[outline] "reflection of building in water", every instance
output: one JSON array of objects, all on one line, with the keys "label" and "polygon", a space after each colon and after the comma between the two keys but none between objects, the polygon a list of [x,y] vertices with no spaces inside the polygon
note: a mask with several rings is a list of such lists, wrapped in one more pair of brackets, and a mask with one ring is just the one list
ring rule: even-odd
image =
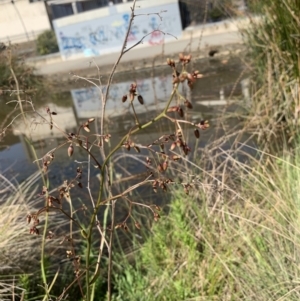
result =
[{"label": "reflection of building in water", "polygon": [[[73,132],[77,126],[77,122],[72,108],[68,107],[61,107],[54,104],[48,104],[41,109],[37,110],[45,119],[33,113],[27,115],[28,126],[25,126],[23,119],[16,120],[13,124],[13,134],[18,135],[29,160],[33,160],[34,158],[32,154],[30,145],[25,141],[28,140],[34,148],[38,157],[42,157],[46,152],[56,147],[66,141],[65,133]],[[50,116],[46,112],[46,107],[49,107],[50,111],[58,114],[56,115],[52,115],[53,121],[59,128],[58,130],[54,125],[52,131],[50,128]]]},{"label": "reflection of building in water", "polygon": [[[137,99],[134,102],[136,113],[143,113],[145,112],[163,108],[172,90],[172,76],[160,76],[162,77],[149,78],[136,81],[138,94],[142,95],[144,99],[144,106],[140,105]],[[80,118],[87,118],[99,116],[101,109],[102,92],[104,95],[106,87],[100,89],[96,87],[88,87],[90,88],[76,89],[71,90],[72,97],[77,117]],[[116,117],[128,112],[130,109],[129,101],[122,103],[122,96],[128,94],[132,81],[113,84],[110,88],[109,97],[106,107],[106,117]]]}]

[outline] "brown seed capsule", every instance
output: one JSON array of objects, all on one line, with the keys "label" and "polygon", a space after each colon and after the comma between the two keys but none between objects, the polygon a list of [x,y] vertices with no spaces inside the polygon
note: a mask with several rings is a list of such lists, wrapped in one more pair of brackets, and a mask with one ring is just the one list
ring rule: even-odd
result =
[{"label": "brown seed capsule", "polygon": [[162,164],[159,164],[157,168],[159,172],[163,172],[163,168]]},{"label": "brown seed capsule", "polygon": [[187,108],[192,109],[193,107],[191,102],[187,100],[186,101],[185,99],[184,104]]},{"label": "brown seed capsule", "polygon": [[156,211],[154,214],[154,220],[157,221],[159,220],[160,216]]},{"label": "brown seed capsule", "polygon": [[90,132],[89,125],[87,124],[85,124],[84,127],[83,127],[86,132]]},{"label": "brown seed capsule", "polygon": [[135,226],[137,229],[141,229],[141,227],[140,223],[136,222],[135,221]]},{"label": "brown seed capsule", "polygon": [[140,148],[136,146],[134,146],[134,148],[136,151],[136,152],[140,153]]},{"label": "brown seed capsule", "polygon": [[52,115],[57,115],[57,113],[55,112],[51,112]]},{"label": "brown seed capsule", "polygon": [[70,146],[68,148],[68,156],[71,157],[73,155],[74,149],[72,144],[70,144]]},{"label": "brown seed capsule", "polygon": [[143,105],[144,103],[143,97],[140,95],[138,95],[138,101],[141,102],[139,103]]},{"label": "brown seed capsule", "polygon": [[178,107],[177,111],[179,116],[182,118],[183,118],[184,114],[184,113],[181,107]]},{"label": "brown seed capsule", "polygon": [[123,95],[122,100],[123,103],[126,102],[127,98],[127,95]]},{"label": "brown seed capsule", "polygon": [[204,130],[208,128],[209,128],[209,122],[207,120],[203,120],[197,125],[200,129]]},{"label": "brown seed capsule", "polygon": [[78,182],[78,186],[81,188],[83,188],[83,186],[81,182]]},{"label": "brown seed capsule", "polygon": [[168,161],[164,161],[164,163],[162,165],[163,171],[166,171],[168,167]]},{"label": "brown seed capsule", "polygon": [[175,149],[176,147],[176,142],[173,142],[171,145],[170,149],[171,151]]},{"label": "brown seed capsule", "polygon": [[200,133],[198,129],[195,129],[194,132],[195,137],[198,139],[200,137]]},{"label": "brown seed capsule", "polygon": [[109,142],[109,141],[111,137],[111,135],[110,134],[106,134],[104,138],[105,142]]},{"label": "brown seed capsule", "polygon": [[174,112],[178,111],[179,107],[177,106],[172,106],[168,108],[167,112]]},{"label": "brown seed capsule", "polygon": [[161,208],[159,206],[155,205],[154,204],[155,210],[160,211],[161,211]]}]

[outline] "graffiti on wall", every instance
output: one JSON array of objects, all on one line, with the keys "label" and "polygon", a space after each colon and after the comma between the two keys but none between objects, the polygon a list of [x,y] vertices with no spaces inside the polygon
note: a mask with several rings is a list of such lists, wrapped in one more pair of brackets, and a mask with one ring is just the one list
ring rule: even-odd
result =
[{"label": "graffiti on wall", "polygon": [[[60,26],[59,19],[54,21],[54,27],[58,41],[59,47],[63,58],[67,59],[73,56],[94,56],[119,51],[121,47],[129,25],[130,17],[130,13],[115,13],[101,18],[97,18],[67,25]],[[157,45],[161,44],[168,39],[173,39],[181,34],[181,24],[179,11],[177,3],[163,5],[151,7],[152,10],[161,12],[160,15],[154,14],[149,14],[149,9],[139,8],[136,13],[138,15],[135,19],[127,39],[127,47],[130,47],[146,36],[142,43],[152,45]],[[163,34],[168,33],[168,35]]]}]

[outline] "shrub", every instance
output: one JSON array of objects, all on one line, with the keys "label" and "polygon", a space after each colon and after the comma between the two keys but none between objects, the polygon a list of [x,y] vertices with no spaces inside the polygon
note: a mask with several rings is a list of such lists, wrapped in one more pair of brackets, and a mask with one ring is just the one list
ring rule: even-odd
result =
[{"label": "shrub", "polygon": [[45,55],[58,52],[59,50],[58,45],[54,31],[50,30],[47,30],[38,36],[37,41],[37,50],[40,55]]}]

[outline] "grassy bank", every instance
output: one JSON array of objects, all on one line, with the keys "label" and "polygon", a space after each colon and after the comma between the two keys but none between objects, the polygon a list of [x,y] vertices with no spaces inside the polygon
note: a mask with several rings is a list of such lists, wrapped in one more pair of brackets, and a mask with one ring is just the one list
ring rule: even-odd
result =
[{"label": "grassy bank", "polygon": [[215,174],[209,174],[204,177],[206,191],[195,192],[189,196],[176,191],[168,215],[162,217],[160,222],[153,227],[152,232],[145,244],[141,245],[140,250],[134,254],[134,261],[130,263],[125,260],[117,264],[118,270],[115,274],[116,293],[115,300],[257,300],[298,300],[300,295],[299,287],[300,241],[299,237],[300,203],[298,189],[300,178],[300,154],[298,149],[295,156],[285,155],[283,159],[261,154],[259,162],[252,158],[247,165],[236,161],[231,156],[226,157],[234,167],[223,171],[232,173],[232,179],[239,178],[234,187],[229,180],[222,191],[217,192],[212,184]]}]

